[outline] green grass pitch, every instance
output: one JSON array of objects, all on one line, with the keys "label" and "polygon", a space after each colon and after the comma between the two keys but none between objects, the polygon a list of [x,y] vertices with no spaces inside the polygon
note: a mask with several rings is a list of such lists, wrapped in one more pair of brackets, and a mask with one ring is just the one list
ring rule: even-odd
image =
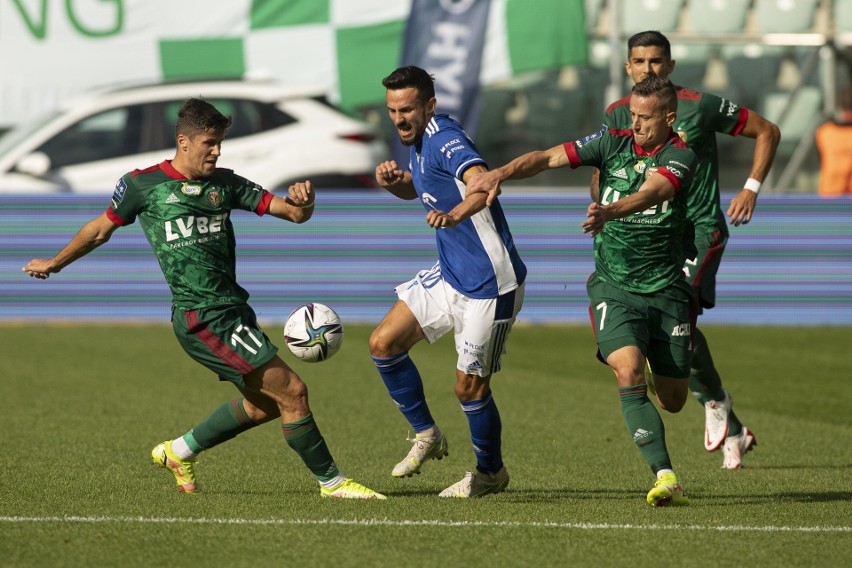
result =
[{"label": "green grass pitch", "polygon": [[[679,415],[664,414],[670,452],[692,503],[688,507],[652,509],[644,501],[654,478],[624,429],[612,372],[594,359],[594,342],[588,327],[519,326],[513,330],[503,368],[492,383],[503,421],[504,458],[512,478],[507,492],[477,500],[440,500],[436,494],[474,466],[466,420],[453,394],[455,358],[450,337],[432,346],[420,345],[411,353],[422,372],[433,415],[448,437],[451,452],[446,459],[427,463],[421,476],[397,481],[389,470],[408,451],[407,425],[390,400],[368,354],[366,326],[347,325],[343,348],[332,360],[311,366],[282,353],[309,385],[312,409],[339,465],[350,476],[390,496],[380,503],[321,500],[315,482],[272,423],[258,428],[202,455],[197,469],[204,491],[196,496],[180,494],[168,473],[150,464],[149,450],[158,442],[182,434],[238,392],[184,355],[167,325],[0,325],[1,474],[0,479],[0,563],[4,566],[140,566],[152,564],[202,566],[644,566],[852,566],[852,388],[848,360],[852,328],[704,327],[737,413],[760,441],[740,471],[720,470],[722,455],[703,450],[703,409],[692,399]],[[280,327],[266,331],[280,338]]]}]

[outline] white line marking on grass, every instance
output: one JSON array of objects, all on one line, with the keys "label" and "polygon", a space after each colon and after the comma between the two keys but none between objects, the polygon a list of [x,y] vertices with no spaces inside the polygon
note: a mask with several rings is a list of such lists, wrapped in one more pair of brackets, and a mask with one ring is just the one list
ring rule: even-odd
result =
[{"label": "white line marking on grass", "polygon": [[586,530],[667,530],[674,529],[698,531],[735,532],[761,532],[848,533],[852,532],[852,526],[791,526],[697,525],[647,525],[595,523],[462,521],[374,519],[266,519],[166,517],[102,516],[68,516],[35,517],[17,516],[0,516],[0,523],[72,523],[87,524],[110,523],[229,525],[274,525],[305,526],[328,525],[355,526],[427,526],[432,527],[543,528]]}]

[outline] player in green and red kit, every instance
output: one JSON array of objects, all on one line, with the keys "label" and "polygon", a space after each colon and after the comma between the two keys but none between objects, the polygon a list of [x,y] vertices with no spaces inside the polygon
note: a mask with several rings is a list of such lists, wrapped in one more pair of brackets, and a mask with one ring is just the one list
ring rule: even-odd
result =
[{"label": "player in green and red kit", "polygon": [[495,170],[475,176],[467,185],[467,193],[487,192],[492,201],[504,180],[529,178],[548,168],[593,166],[602,170],[600,198],[589,206],[582,230],[594,237],[595,271],[587,281],[591,317],[600,359],[610,366],[616,375],[622,412],[629,434],[658,479],[646,498],[651,506],[688,504],[673,468],[666,444],[664,426],[656,407],[648,397],[644,373],[646,357],[658,372],[655,385],[658,401],[665,410],[678,413],[687,399],[687,383],[692,355],[692,332],[696,308],[691,288],[680,268],[693,249],[693,229],[687,217],[687,197],[698,159],[670,127],[676,119],[677,101],[673,84],[654,75],[634,86],[629,105],[633,120],[629,130],[604,129],[585,138],[546,150],[528,153]]},{"label": "player in green and red kit", "polygon": [[[740,135],[756,139],[752,170],[742,190],[733,199],[727,212],[733,225],[749,222],[753,213],[760,185],[770,169],[780,138],[778,127],[753,111],[711,94],[695,92],[678,86],[678,113],[673,128],[699,157],[699,162],[687,201],[689,217],[695,225],[695,243],[697,254],[685,262],[683,270],[694,289],[699,301],[699,311],[715,307],[716,275],[729,235],[724,213],[721,208],[718,176],[719,162],[716,140],[716,132],[735,136]],[[705,448],[712,452],[723,446],[723,469],[739,469],[742,464],[742,456],[757,443],[752,432],[743,425],[733,411],[731,397],[723,387],[704,335],[696,328],[695,335],[695,350],[690,378],[690,391],[705,408]],[[675,66],[668,38],[656,31],[635,33],[628,41],[627,73],[637,83],[652,73],[668,79]],[[610,128],[628,128],[631,123],[628,96],[608,106],[604,123]],[[592,195],[598,191],[598,182],[592,181]]]},{"label": "player in green and red kit", "polygon": [[291,185],[288,197],[274,196],[260,186],[228,170],[216,167],[225,133],[232,121],[203,99],[188,99],[178,111],[175,157],[154,166],[125,174],[117,183],[109,209],[85,225],[62,251],[51,259],[33,259],[22,269],[34,278],[44,279],[108,241],[114,230],[139,220],[173,295],[172,324],[179,343],[191,357],[237,387],[242,396],[218,407],[207,419],[181,437],[158,444],[151,452],[154,463],[171,471],[182,492],[193,493],[199,491],[194,467],[198,454],[260,424],[279,418],[286,442],[294,449],[318,480],[322,497],[372,499],[385,497],[344,476],[337,467],[316,424],[308,404],[307,387],[297,374],[277,355],[277,348],[259,326],[254,312],[247,303],[249,295],[236,281],[236,239],[230,219],[231,210],[240,209],[299,223],[307,221],[313,214],[314,194],[310,181]]}]

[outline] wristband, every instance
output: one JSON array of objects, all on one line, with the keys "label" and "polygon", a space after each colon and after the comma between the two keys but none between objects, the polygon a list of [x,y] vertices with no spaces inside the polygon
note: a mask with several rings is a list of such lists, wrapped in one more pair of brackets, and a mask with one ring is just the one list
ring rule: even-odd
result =
[{"label": "wristband", "polygon": [[748,178],[745,183],[743,187],[757,194],[759,193],[762,183],[754,178]]}]

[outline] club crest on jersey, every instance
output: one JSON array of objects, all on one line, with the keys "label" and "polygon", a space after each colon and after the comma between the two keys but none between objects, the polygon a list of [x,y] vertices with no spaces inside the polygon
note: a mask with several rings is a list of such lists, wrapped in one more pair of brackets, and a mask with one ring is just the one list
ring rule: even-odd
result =
[{"label": "club crest on jersey", "polygon": [[183,193],[189,196],[196,196],[200,195],[202,190],[201,186],[191,185],[187,182],[183,182],[181,189],[182,193]]},{"label": "club crest on jersey", "polygon": [[641,160],[639,160],[633,167],[634,171],[640,174],[644,173],[646,168],[646,164]]},{"label": "club crest on jersey", "polygon": [[222,197],[221,192],[217,191],[212,191],[207,194],[208,201],[212,207],[217,208],[221,205],[222,201]]},{"label": "club crest on jersey", "polygon": [[688,141],[688,135],[686,131],[684,130],[677,129],[676,132],[678,136],[683,142],[687,143]]}]

